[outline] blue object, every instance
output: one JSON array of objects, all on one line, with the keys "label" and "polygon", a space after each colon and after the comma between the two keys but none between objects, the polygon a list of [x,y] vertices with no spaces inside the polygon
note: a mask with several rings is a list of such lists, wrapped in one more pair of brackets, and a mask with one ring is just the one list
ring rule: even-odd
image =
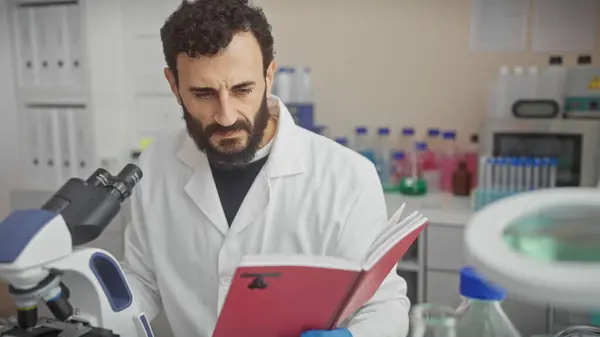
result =
[{"label": "blue object", "polygon": [[315,127],[314,120],[314,104],[304,104],[288,103],[286,105],[296,124],[302,127],[310,130]]},{"label": "blue object", "polygon": [[47,225],[58,214],[44,210],[19,210],[12,213],[4,220],[0,224],[0,263],[13,263],[37,233]]},{"label": "blue object", "polygon": [[417,151],[426,151],[427,149],[427,143],[423,142],[418,142],[414,144]]},{"label": "blue object", "polygon": [[405,136],[413,136],[415,132],[414,128],[408,127],[404,128],[403,127],[402,134]]},{"label": "blue object", "polygon": [[113,311],[118,312],[125,310],[132,304],[132,293],[121,270],[115,260],[103,253],[94,253],[90,259],[90,268],[96,277],[104,291]]},{"label": "blue object", "polygon": [[452,139],[456,139],[456,131],[449,130],[451,131],[447,131],[443,132],[443,136],[442,134],[443,139],[448,140]]},{"label": "blue object", "polygon": [[348,146],[348,138],[346,137],[338,137],[334,139],[336,140],[335,141],[341,145],[346,146]]},{"label": "blue object", "polygon": [[440,136],[440,130],[436,128],[432,128],[428,129],[428,136],[431,137],[436,137]]},{"label": "blue object", "polygon": [[355,134],[362,135],[366,135],[367,133],[367,128],[365,127],[356,127],[355,131],[357,133]]},{"label": "blue object", "polygon": [[475,270],[471,267],[463,267],[460,272],[460,294],[464,297],[486,301],[500,301],[505,299],[506,295],[506,291],[490,283],[477,274]]},{"label": "blue object", "polygon": [[139,318],[140,321],[144,329],[146,336],[147,337],[154,337],[154,335],[152,331],[151,326],[146,317],[145,314],[141,314],[141,315]]},{"label": "blue object", "polygon": [[313,330],[302,333],[301,337],[353,337],[351,332],[348,329],[344,328],[337,328],[339,329],[329,330]]},{"label": "blue object", "polygon": [[403,151],[396,151],[392,153],[392,158],[395,160],[403,160],[405,157],[405,152]]},{"label": "blue object", "polygon": [[390,131],[390,129],[385,127],[383,127],[378,129],[378,134],[381,135],[389,135]]}]

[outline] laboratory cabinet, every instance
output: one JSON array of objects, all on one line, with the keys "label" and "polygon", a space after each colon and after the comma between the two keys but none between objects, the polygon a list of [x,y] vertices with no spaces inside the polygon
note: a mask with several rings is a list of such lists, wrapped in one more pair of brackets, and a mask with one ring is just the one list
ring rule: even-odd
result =
[{"label": "laboratory cabinet", "polygon": [[88,0],[9,0],[8,5],[12,58],[13,80],[17,101],[17,118],[20,138],[18,142],[20,157],[20,179],[15,184],[17,189],[32,189],[49,190],[56,189],[71,177],[87,178],[96,168],[103,166],[113,172],[125,164],[128,122],[126,81],[119,77],[125,74],[124,45],[122,35],[121,1],[115,0],[92,1]]}]

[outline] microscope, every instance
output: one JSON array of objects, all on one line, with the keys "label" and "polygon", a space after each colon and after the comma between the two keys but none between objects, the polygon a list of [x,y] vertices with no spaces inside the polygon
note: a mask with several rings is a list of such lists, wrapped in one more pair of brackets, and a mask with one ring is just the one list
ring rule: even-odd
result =
[{"label": "microscope", "polygon": [[[142,172],[136,165],[128,164],[115,177],[103,169],[98,169],[86,180],[75,178],[68,180],[40,209],[15,211],[0,223],[0,278],[8,282],[10,293],[17,307],[17,316],[4,322],[0,321],[0,337],[154,337],[149,322],[136,301],[119,264],[109,252],[93,248],[74,248],[95,240],[119,212],[122,203],[130,197],[133,189],[142,177]],[[44,318],[38,316],[38,307],[41,303],[45,304],[54,317]]]}]

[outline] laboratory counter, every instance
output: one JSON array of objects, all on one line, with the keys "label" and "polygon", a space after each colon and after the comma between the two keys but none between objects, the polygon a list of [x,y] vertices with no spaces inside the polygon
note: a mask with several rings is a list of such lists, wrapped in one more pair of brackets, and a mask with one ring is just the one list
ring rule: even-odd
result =
[{"label": "laboratory counter", "polygon": [[422,196],[407,196],[396,193],[386,193],[385,197],[389,215],[390,216],[406,201],[406,208],[403,213],[407,215],[414,211],[419,211],[429,218],[430,222],[436,224],[452,226],[464,226],[468,221],[474,212],[471,207],[471,199],[468,197],[461,197],[455,196],[449,193],[433,193]]}]

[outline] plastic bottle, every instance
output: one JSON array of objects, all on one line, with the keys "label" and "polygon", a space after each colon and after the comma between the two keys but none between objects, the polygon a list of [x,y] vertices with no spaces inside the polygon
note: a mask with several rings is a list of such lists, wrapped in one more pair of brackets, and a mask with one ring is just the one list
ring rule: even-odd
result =
[{"label": "plastic bottle", "polygon": [[456,317],[455,310],[449,307],[443,305],[424,303],[419,304],[414,304],[410,313],[411,337],[456,337]]},{"label": "plastic bottle", "polygon": [[336,137],[335,140],[337,143],[346,147],[348,147],[348,138],[346,137]]},{"label": "plastic bottle", "polygon": [[413,149],[410,153],[410,176],[407,176],[402,179],[400,185],[400,193],[407,195],[423,195],[427,193],[428,186],[426,181],[423,176],[423,170],[422,168],[424,155],[427,150],[427,143],[423,142],[416,142]]},{"label": "plastic bottle", "polygon": [[404,177],[410,177],[410,167],[406,152],[401,150],[397,150],[392,153],[391,183],[397,190],[399,187],[401,182]]},{"label": "plastic bottle", "polygon": [[407,153],[412,151],[414,144],[414,138],[415,132],[414,128],[410,127],[404,127],[399,135],[398,150],[401,150]]},{"label": "plastic bottle", "polygon": [[302,67],[295,70],[294,76],[294,93],[293,102],[300,104],[312,104],[313,100],[313,96],[311,85],[311,75],[310,68],[306,67]]},{"label": "plastic bottle", "polygon": [[375,152],[373,148],[370,143],[368,136],[368,131],[366,127],[357,127],[355,130],[356,135],[355,136],[354,147],[357,152],[361,154],[372,162],[376,165]]},{"label": "plastic bottle", "polygon": [[428,170],[437,170],[439,167],[439,154],[440,156],[442,142],[440,129],[435,128],[429,128],[427,134],[426,142],[428,146],[428,150],[423,164],[424,165],[423,169],[427,171]]},{"label": "plastic bottle", "polygon": [[511,76],[509,68],[506,66],[502,66],[499,71],[498,78],[496,79],[495,84],[492,88],[493,95],[492,96],[491,112],[491,116],[497,118],[502,118],[511,115],[511,110],[509,102],[509,81]]},{"label": "plastic bottle", "polygon": [[293,68],[281,67],[278,71],[276,76],[275,83],[275,89],[276,95],[280,98],[283,103],[289,103],[293,101],[293,97],[294,83],[293,85],[294,77],[294,72]]},{"label": "plastic bottle", "polygon": [[378,129],[378,134],[376,148],[376,165],[377,169],[381,182],[385,188],[389,187],[391,183],[390,179],[391,167],[391,154],[390,133],[390,129],[386,127],[382,127]]},{"label": "plastic bottle", "polygon": [[472,188],[472,179],[471,174],[468,169],[466,161],[462,160],[458,164],[458,168],[454,171],[452,179],[452,193],[457,196],[469,196],[471,192]]},{"label": "plastic bottle", "polygon": [[539,76],[540,77],[538,91],[538,95],[540,99],[549,100],[553,100],[558,104],[560,113],[564,113],[564,93],[567,74],[567,68],[563,66],[563,60],[561,56],[550,56],[548,66],[542,69]]},{"label": "plastic bottle", "polygon": [[440,187],[439,185],[441,191],[450,192],[452,191],[452,178],[454,171],[456,167],[458,152],[456,142],[456,132],[451,130],[443,132],[442,136],[443,140],[443,148],[440,161]]},{"label": "plastic bottle", "polygon": [[460,276],[460,293],[463,298],[462,303],[456,311],[458,318],[456,325],[456,335],[462,337],[521,337],[521,336],[503,310],[501,305],[506,296],[505,291],[491,284],[476,273],[472,267],[466,267],[461,269]]},{"label": "plastic bottle", "polygon": [[533,66],[534,67],[529,67],[525,80],[524,87],[525,91],[522,99],[533,100],[538,99],[539,97],[538,89],[539,85],[539,71],[537,67]]},{"label": "plastic bottle", "polygon": [[467,169],[471,174],[472,178],[471,187],[476,189],[478,180],[478,166],[479,161],[478,157],[479,149],[479,141],[478,134],[471,134],[470,141],[464,152],[463,159],[466,161]]},{"label": "plastic bottle", "polygon": [[527,86],[525,72],[523,67],[518,66],[514,68],[513,73],[509,76],[508,80],[507,95],[507,103],[505,115],[502,117],[509,117],[513,116],[513,106],[515,102],[525,97],[527,92]]}]

